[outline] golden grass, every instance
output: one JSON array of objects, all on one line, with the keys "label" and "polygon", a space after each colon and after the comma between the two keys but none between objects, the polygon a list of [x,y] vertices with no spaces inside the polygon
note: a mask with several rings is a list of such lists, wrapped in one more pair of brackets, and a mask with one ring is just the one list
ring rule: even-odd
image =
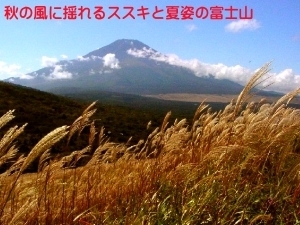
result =
[{"label": "golden grass", "polygon": [[[17,159],[14,168],[0,175],[0,201],[1,211],[0,224],[187,224],[299,224],[300,213],[300,111],[289,107],[288,102],[299,93],[299,90],[289,93],[272,105],[261,102],[244,104],[248,93],[270,69],[268,63],[256,74],[238,97],[236,102],[232,101],[223,111],[213,113],[204,102],[196,110],[192,124],[188,125],[185,119],[171,123],[169,120],[171,113],[167,114],[161,125],[152,131],[146,140],[142,140],[134,145],[112,143],[105,136],[103,127],[98,130],[90,119],[94,111],[93,104],[69,127],[65,126],[53,131],[39,142],[26,157]],[[49,160],[51,146],[65,136],[67,145],[74,134],[87,126],[91,129],[87,147],[57,161]],[[11,140],[4,140],[2,157],[12,158],[16,149]],[[36,174],[21,174],[36,157],[40,157],[39,170]],[[13,117],[11,112],[0,118],[6,118],[3,123]],[[88,159],[86,165],[78,167],[82,158]],[[14,138],[18,135],[4,135],[5,139]],[[11,172],[19,168],[15,174]]]}]

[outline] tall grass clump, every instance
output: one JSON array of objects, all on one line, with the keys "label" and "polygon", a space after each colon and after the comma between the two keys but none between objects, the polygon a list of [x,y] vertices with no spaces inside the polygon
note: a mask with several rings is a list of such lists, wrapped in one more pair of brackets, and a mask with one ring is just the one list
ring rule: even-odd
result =
[{"label": "tall grass clump", "polygon": [[[203,101],[196,111],[192,123],[188,124],[186,119],[169,121],[171,113],[167,114],[160,127],[155,128],[146,139],[132,145],[111,142],[105,135],[104,128],[97,128],[91,118],[94,111],[94,102],[70,127],[64,126],[52,132],[40,141],[27,156],[16,157],[17,148],[14,141],[24,127],[8,129],[11,135],[4,135],[0,143],[0,162],[13,161],[12,169],[0,175],[1,224],[177,224],[299,224],[300,215],[300,111],[289,107],[289,102],[300,93],[300,89],[290,92],[272,104],[262,101],[258,103],[247,101],[251,90],[266,79],[270,64],[267,64],[255,74],[234,102],[234,99],[222,111],[214,112]],[[63,138],[67,146],[71,144],[72,136],[78,131],[78,139],[84,127],[89,127],[90,133],[86,147],[61,158],[51,159],[51,146]],[[39,158],[38,172],[33,174],[24,173],[26,167],[36,158]],[[12,110],[0,118],[0,127],[13,118]]]}]

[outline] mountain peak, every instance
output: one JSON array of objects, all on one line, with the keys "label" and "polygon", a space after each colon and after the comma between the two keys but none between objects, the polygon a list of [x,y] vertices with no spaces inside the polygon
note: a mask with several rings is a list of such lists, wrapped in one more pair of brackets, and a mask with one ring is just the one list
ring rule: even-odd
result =
[{"label": "mountain peak", "polygon": [[117,45],[115,44],[122,45],[140,45],[149,47],[147,45],[138,40],[132,39],[119,39],[115,41],[110,44],[111,45]]},{"label": "mountain peak", "polygon": [[57,62],[56,64],[49,66],[28,74],[29,79],[14,79],[9,81],[45,90],[61,88],[73,88],[71,89],[81,88],[91,90],[104,90],[135,94],[180,93],[216,93],[229,94],[238,93],[242,90],[242,86],[228,80],[219,80],[212,77],[208,79],[205,77],[197,77],[194,71],[180,64],[174,64],[168,60],[168,58],[140,41],[132,39],[119,39],[103,47],[89,53],[77,59]]},{"label": "mountain peak", "polygon": [[148,49],[150,49],[151,48],[147,45],[137,40],[131,39],[118,39],[110,44],[105,46],[101,48],[91,52],[84,56],[84,57],[88,57],[95,56],[102,57],[106,55],[106,54],[113,53],[118,59],[122,59],[128,57],[128,55],[127,51],[130,49],[134,49],[141,50],[145,48]]}]

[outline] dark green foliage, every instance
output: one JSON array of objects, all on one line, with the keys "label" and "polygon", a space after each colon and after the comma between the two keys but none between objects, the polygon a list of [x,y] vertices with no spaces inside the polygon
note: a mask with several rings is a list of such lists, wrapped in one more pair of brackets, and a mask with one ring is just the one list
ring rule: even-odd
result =
[{"label": "dark green foliage", "polygon": [[[0,82],[0,114],[4,114],[10,109],[15,109],[15,119],[6,126],[28,124],[24,132],[18,140],[19,149],[21,153],[27,153],[41,138],[54,129],[63,125],[70,125],[93,100],[99,100],[96,106],[97,111],[94,117],[96,120],[96,126],[98,129],[103,125],[111,141],[118,142],[125,142],[132,136],[131,144],[137,143],[139,140],[147,137],[150,131],[146,130],[147,125],[150,120],[152,121],[151,127],[154,128],[160,125],[166,113],[171,110],[173,118],[191,118],[198,104],[166,101],[158,100],[139,96],[105,92],[95,93],[80,93],[67,97],[63,97],[24,87],[3,82]],[[81,139],[77,141],[75,136],[72,140],[72,149],[64,149],[65,143],[61,143],[52,149],[53,153],[68,154],[64,151],[71,151],[80,149],[86,146],[88,139],[89,130],[85,129]],[[80,99],[82,100],[74,100],[69,97]]]}]

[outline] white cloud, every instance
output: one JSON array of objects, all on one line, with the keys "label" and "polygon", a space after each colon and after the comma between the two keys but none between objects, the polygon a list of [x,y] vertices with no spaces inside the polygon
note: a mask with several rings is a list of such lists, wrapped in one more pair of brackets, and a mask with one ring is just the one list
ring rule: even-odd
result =
[{"label": "white cloud", "polygon": [[90,59],[91,58],[87,57],[86,58],[82,56],[77,56],[77,59],[80,61],[89,61]]},{"label": "white cloud", "polygon": [[58,59],[53,57],[42,56],[41,63],[42,66],[45,67],[54,67],[55,65],[58,61]]},{"label": "white cloud", "polygon": [[142,50],[136,49],[137,48],[132,49],[128,49],[127,52],[130,55],[132,55],[139,58],[144,58],[149,57],[157,53],[152,49],[150,48],[147,49],[146,47],[143,47]]},{"label": "white cloud", "polygon": [[286,69],[282,71],[276,74],[277,73],[270,73],[270,75],[272,75],[269,82],[273,82],[273,83],[270,88],[271,90],[283,92],[287,92],[300,88],[300,74],[296,74],[292,69]]},{"label": "white cloud", "polygon": [[114,72],[111,70],[104,70],[103,73],[108,74]]},{"label": "white cloud", "polygon": [[165,55],[161,54],[159,57],[157,54],[150,57],[151,58],[155,60],[167,63],[172,65],[184,67],[189,69],[193,71],[196,76],[207,77],[212,74],[216,79],[228,79],[243,84],[247,82],[247,81],[251,76],[252,75],[250,70],[242,67],[243,66],[238,65],[234,66],[227,66],[221,63],[215,64],[210,64],[204,63],[196,59],[186,60],[180,59],[177,55],[173,54]]},{"label": "white cloud", "polygon": [[[0,61],[0,79],[6,79],[10,77],[19,77],[21,79],[33,79],[34,77],[30,75],[24,74],[21,70],[21,66],[20,66],[16,64],[7,64],[6,62]],[[9,81],[13,81],[13,78],[10,78]]]},{"label": "white cloud", "polygon": [[21,76],[20,74],[20,79],[25,79],[28,80],[33,79],[36,77],[26,74],[22,74]]},{"label": "white cloud", "polygon": [[106,54],[103,58],[104,63],[103,61],[104,66],[108,67],[112,69],[118,69],[120,68],[119,64],[119,60],[115,57],[115,54],[110,53]]},{"label": "white cloud", "polygon": [[191,32],[197,29],[197,26],[193,24],[188,24],[190,25],[186,25],[186,29],[190,32]]},{"label": "white cloud", "polygon": [[77,56],[77,60],[82,61],[87,61],[99,59],[103,59],[101,57],[92,55],[93,56],[89,57]]},{"label": "white cloud", "polygon": [[70,79],[72,78],[72,74],[70,72],[66,71],[64,71],[62,65],[56,65],[50,75],[45,78],[48,79],[52,80],[59,79]]},{"label": "white cloud", "polygon": [[16,64],[9,64],[3,61],[0,61],[0,77],[4,79],[12,76],[18,76],[22,74],[20,70],[21,70],[21,66],[20,66]]},{"label": "white cloud", "polygon": [[92,60],[101,59],[103,59],[101,57],[92,55],[91,58]]},{"label": "white cloud", "polygon": [[68,59],[68,56],[64,54],[62,54],[61,57],[63,59]]},{"label": "white cloud", "polygon": [[225,26],[225,30],[230,31],[228,32],[233,32],[235,33],[244,30],[255,30],[261,27],[260,23],[255,19],[251,19],[253,20],[242,20],[234,21]]},{"label": "white cloud", "polygon": [[[217,79],[227,79],[238,83],[242,85],[246,84],[257,70],[253,71],[240,65],[230,66],[225,65],[221,63],[216,64],[212,64],[204,63],[196,59],[186,60],[180,59],[177,55],[173,54],[162,54],[158,52],[155,52],[151,49],[144,49],[140,50],[134,49],[129,49],[127,53],[136,57],[144,58],[148,57],[159,62],[164,62],[172,65],[184,67],[189,69],[194,72],[195,75],[201,77],[206,77],[211,75]],[[265,86],[273,82],[275,83],[269,87],[268,86],[268,90],[283,92],[288,92],[300,87],[300,74],[296,74],[292,69],[286,69],[279,73],[270,73],[265,76],[273,76],[261,85]]]}]

